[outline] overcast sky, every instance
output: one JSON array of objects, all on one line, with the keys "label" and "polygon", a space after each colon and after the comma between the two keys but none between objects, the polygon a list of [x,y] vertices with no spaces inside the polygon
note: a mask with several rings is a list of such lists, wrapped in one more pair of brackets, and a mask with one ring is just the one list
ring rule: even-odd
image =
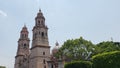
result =
[{"label": "overcast sky", "polygon": [[103,41],[111,40],[111,36],[113,39],[113,41],[120,41],[120,0],[0,0],[0,65],[6,66],[8,68],[14,68],[14,62],[17,49],[17,42],[20,36],[20,32],[25,23],[28,28],[29,32],[29,36],[32,41],[32,29],[35,23],[35,16],[36,16],[39,9],[40,7],[46,19],[46,24],[49,28],[49,43],[52,48],[57,40],[60,44],[61,45],[68,39],[72,39],[78,38],[81,36],[86,39],[89,40],[90,40],[95,44],[100,42]]}]

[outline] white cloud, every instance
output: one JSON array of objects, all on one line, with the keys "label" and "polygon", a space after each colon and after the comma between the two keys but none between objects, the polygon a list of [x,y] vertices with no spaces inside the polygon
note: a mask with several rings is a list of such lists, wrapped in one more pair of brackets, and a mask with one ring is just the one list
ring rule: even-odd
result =
[{"label": "white cloud", "polygon": [[0,10],[0,15],[5,16],[6,18],[7,14],[8,13],[3,12],[5,11]]}]

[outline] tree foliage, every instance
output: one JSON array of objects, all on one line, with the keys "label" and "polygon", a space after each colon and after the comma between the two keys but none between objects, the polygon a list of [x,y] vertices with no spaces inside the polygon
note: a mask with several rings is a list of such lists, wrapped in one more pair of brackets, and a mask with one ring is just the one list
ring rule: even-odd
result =
[{"label": "tree foliage", "polygon": [[120,68],[120,51],[114,51],[112,52],[108,52],[96,55],[92,57],[93,65],[92,64],[93,68]]},{"label": "tree foliage", "polygon": [[63,56],[61,57],[70,61],[73,60],[88,60],[90,56],[94,53],[94,46],[91,41],[88,41],[84,39],[81,37],[77,39],[68,40],[65,42],[64,43],[62,47],[60,48],[58,53],[57,54],[58,58],[59,56]]},{"label": "tree foliage", "polygon": [[64,68],[91,68],[92,67],[92,63],[88,61],[77,61],[73,62],[70,62],[65,64]]},{"label": "tree foliage", "polygon": [[57,52],[55,56],[59,58],[60,57],[65,60],[69,62],[69,61],[80,60],[90,60],[92,56],[98,54],[106,52],[116,51],[120,51],[120,43],[118,42],[108,41],[104,41],[97,44],[96,45],[94,44],[90,41],[86,40],[81,37],[80,38],[74,39],[70,39],[64,42],[64,43],[60,49],[59,48],[58,54]]},{"label": "tree foliage", "polygon": [[7,68],[4,66],[0,66],[0,68]]},{"label": "tree foliage", "polygon": [[120,51],[120,43],[119,42],[107,41],[102,41],[104,42],[100,42],[100,43],[96,45],[96,49],[97,48],[95,52],[96,52],[96,54],[102,53],[105,52],[116,51],[116,50]]}]

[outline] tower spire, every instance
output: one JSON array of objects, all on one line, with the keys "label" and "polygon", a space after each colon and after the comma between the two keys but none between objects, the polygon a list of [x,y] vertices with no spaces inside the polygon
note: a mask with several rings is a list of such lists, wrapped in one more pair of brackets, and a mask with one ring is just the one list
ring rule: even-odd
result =
[{"label": "tower spire", "polygon": [[45,24],[45,17],[44,17],[42,12],[40,8],[39,11],[40,12],[38,12],[36,17],[35,18],[35,22],[36,20],[35,25],[36,26],[42,27],[46,27]]},{"label": "tower spire", "polygon": [[26,27],[26,23],[24,23],[24,27]]},{"label": "tower spire", "polygon": [[27,29],[26,25],[24,25],[21,31],[20,38],[21,39],[28,39],[28,33],[29,33]]},{"label": "tower spire", "polygon": [[41,13],[41,9],[39,7],[39,13]]}]

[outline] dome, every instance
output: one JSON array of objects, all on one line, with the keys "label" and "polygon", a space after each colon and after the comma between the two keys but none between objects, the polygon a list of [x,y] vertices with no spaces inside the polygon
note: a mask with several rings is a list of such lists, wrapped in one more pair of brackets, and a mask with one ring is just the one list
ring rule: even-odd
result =
[{"label": "dome", "polygon": [[59,43],[57,41],[56,44],[52,51],[53,54],[57,53],[59,49]]}]

